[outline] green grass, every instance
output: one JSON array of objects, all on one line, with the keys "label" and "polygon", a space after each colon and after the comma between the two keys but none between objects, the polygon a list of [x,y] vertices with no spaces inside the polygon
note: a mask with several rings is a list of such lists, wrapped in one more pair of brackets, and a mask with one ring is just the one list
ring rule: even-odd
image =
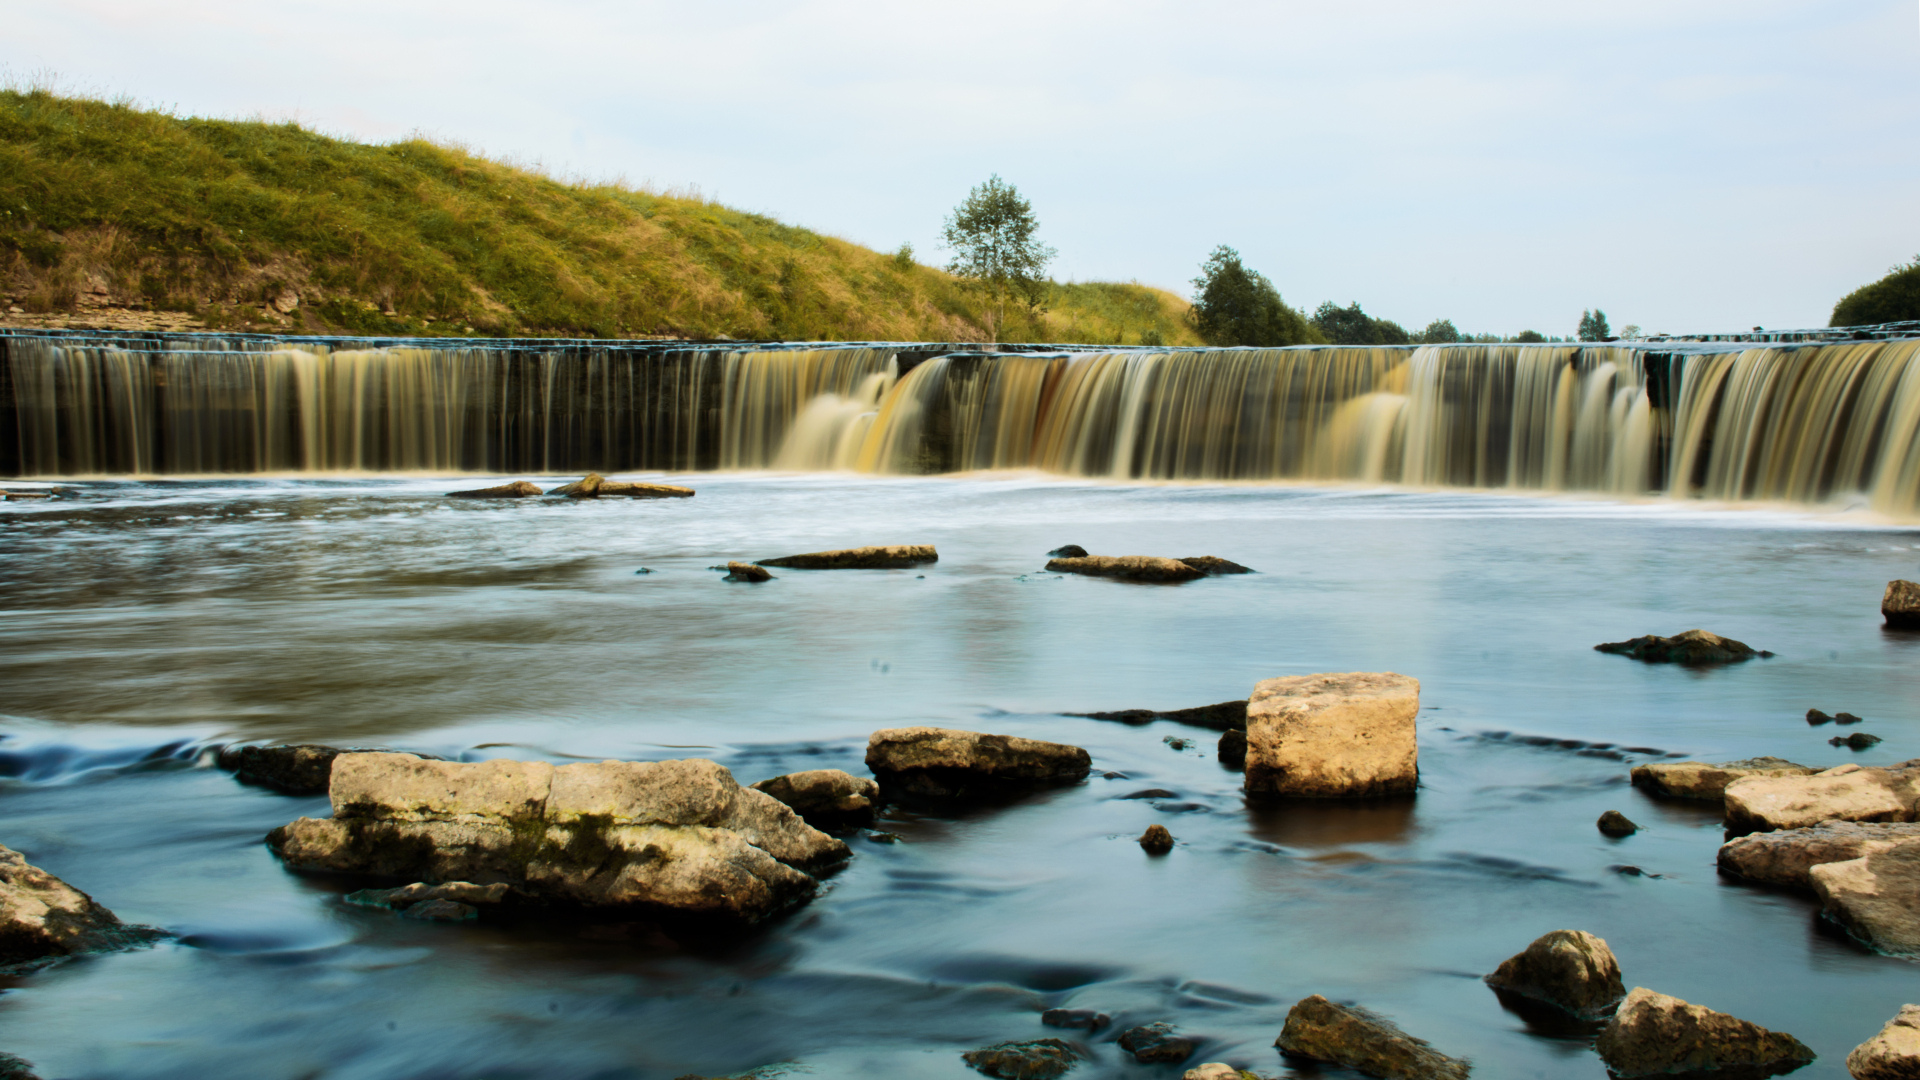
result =
[{"label": "green grass", "polygon": [[[32,313],[61,312],[100,304],[192,313],[209,326],[371,334],[457,334],[829,340],[980,340],[979,296],[940,270],[709,201],[606,184],[570,183],[423,139],[375,146],[330,138],[289,123],[201,119],[36,91],[0,90],[0,286]],[[1196,344],[1179,297],[1135,284],[1056,284],[1046,312],[1008,318],[1005,340]],[[279,297],[298,301],[283,317],[267,307]]]}]

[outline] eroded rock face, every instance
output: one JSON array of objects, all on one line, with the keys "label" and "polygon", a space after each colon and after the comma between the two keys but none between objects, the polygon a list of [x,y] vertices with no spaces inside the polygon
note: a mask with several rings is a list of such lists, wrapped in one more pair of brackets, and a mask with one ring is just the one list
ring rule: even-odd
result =
[{"label": "eroded rock face", "polygon": [[448,498],[496,499],[511,499],[538,496],[542,494],[541,489],[532,483],[525,481],[515,481],[508,484],[479,489],[471,489],[447,493]]},{"label": "eroded rock face", "polygon": [[1389,1080],[1466,1080],[1470,1073],[1470,1063],[1441,1054],[1424,1041],[1408,1035],[1386,1019],[1359,1008],[1336,1004],[1318,994],[1299,1001],[1290,1011],[1276,1045],[1285,1055],[1332,1063]]},{"label": "eroded rock face", "polygon": [[1748,880],[1792,888],[1811,889],[1810,871],[1816,865],[1853,860],[1909,840],[1920,840],[1920,823],[1869,823],[1842,821],[1825,821],[1809,827],[1754,833],[1733,839],[1720,847],[1717,861],[1721,871]]},{"label": "eroded rock face", "polygon": [[1819,770],[1774,757],[1760,757],[1717,764],[1692,761],[1638,765],[1631,770],[1632,783],[1668,797],[1718,801],[1723,799],[1727,785],[1750,776],[1783,777],[1812,775]]},{"label": "eroded rock face", "polygon": [[1090,755],[1079,747],[1012,736],[925,727],[910,727],[876,731],[870,738],[865,764],[876,775],[884,798],[942,802],[1005,797],[1038,788],[1077,783],[1090,773]]},{"label": "eroded rock face", "polygon": [[1830,820],[1907,822],[1920,819],[1920,759],[1883,769],[1847,764],[1811,775],[1777,777],[1755,776],[1733,781],[1725,790],[1728,829],[1735,833],[1805,828]]},{"label": "eroded rock face", "polygon": [[759,565],[784,568],[816,570],[851,569],[902,569],[939,561],[933,545],[887,545],[833,550],[758,560]]},{"label": "eroded rock face", "polygon": [[1762,1077],[1790,1071],[1814,1059],[1814,1054],[1792,1036],[1637,986],[1629,993],[1594,1044],[1612,1074],[1623,1079],[1677,1073],[1708,1073],[1724,1071],[1743,1077]]},{"label": "eroded rock face", "polygon": [[605,478],[597,473],[589,473],[583,479],[546,491],[548,496],[561,496],[573,498],[592,498],[596,496],[602,484],[606,483]]},{"label": "eroded rock face", "polygon": [[70,955],[109,951],[149,944],[165,935],[156,928],[124,925],[112,912],[81,891],[28,862],[22,854],[0,846],[0,971],[21,971]]},{"label": "eroded rock face", "polygon": [[1898,629],[1920,629],[1920,583],[1906,580],[1894,580],[1889,582],[1884,593],[1881,608],[1886,627]]},{"label": "eroded rock face", "polygon": [[1823,915],[1879,953],[1920,958],[1920,840],[1908,840],[1851,860],[1814,865],[1808,872],[1810,884],[1823,905]]},{"label": "eroded rock face", "polygon": [[408,754],[346,753],[335,759],[330,794],[334,815],[331,819],[301,818],[268,834],[269,842],[290,867],[436,882],[505,883],[543,900],[599,907],[642,907],[695,916],[754,921],[812,897],[817,882],[805,871],[847,858],[846,844],[808,826],[793,811],[766,794],[740,787],[725,768],[707,760],[584,763],[554,766],[541,762],[493,761],[474,763],[432,761]]},{"label": "eroded rock face", "polygon": [[1594,647],[1596,651],[1624,655],[1651,663],[1710,664],[1740,662],[1758,657],[1772,656],[1770,652],[1755,650],[1741,642],[1695,628],[1670,637],[1647,635],[1620,642],[1599,644]]},{"label": "eroded rock face", "polygon": [[1546,1001],[1587,1020],[1605,1016],[1626,993],[1616,959],[1603,939],[1589,933],[1572,930],[1554,930],[1538,938],[1522,952],[1506,960],[1484,980],[1494,987]]},{"label": "eroded rock face", "polygon": [[1233,575],[1255,573],[1252,569],[1236,562],[1215,556],[1195,556],[1193,557],[1182,557],[1178,560],[1208,575]]},{"label": "eroded rock face", "polygon": [[1847,1057],[1846,1063],[1853,1080],[1920,1080],[1920,1005],[1907,1004],[1877,1035],[1856,1047]]},{"label": "eroded rock face", "polygon": [[1145,583],[1179,583],[1207,576],[1206,572],[1177,559],[1148,556],[1082,556],[1082,557],[1050,559],[1044,568],[1048,571],[1102,577]]},{"label": "eroded rock face", "polygon": [[1006,1080],[1052,1080],[1063,1075],[1079,1060],[1079,1056],[1070,1045],[1059,1039],[1047,1038],[1022,1042],[1003,1043],[968,1052],[962,1055],[964,1061],[979,1072]]},{"label": "eroded rock face", "polygon": [[1416,679],[1392,673],[1342,673],[1283,677],[1260,682],[1249,700],[1247,718],[1246,791],[1257,795],[1303,797],[1355,797],[1413,793],[1418,783],[1416,732],[1419,686]]},{"label": "eroded rock face", "polygon": [[221,749],[217,757],[218,767],[232,772],[239,778],[291,794],[316,795],[327,793],[332,763],[344,751],[339,748],[314,744],[263,746],[228,746]]},{"label": "eroded rock face", "polygon": [[880,797],[878,784],[874,780],[856,777],[837,768],[803,771],[776,777],[753,784],[751,788],[765,793],[791,808],[815,828],[826,829],[861,826],[871,822]]},{"label": "eroded rock face", "polygon": [[598,486],[594,497],[663,498],[687,498],[695,496],[695,489],[682,486],[632,481],[615,481],[603,480]]}]

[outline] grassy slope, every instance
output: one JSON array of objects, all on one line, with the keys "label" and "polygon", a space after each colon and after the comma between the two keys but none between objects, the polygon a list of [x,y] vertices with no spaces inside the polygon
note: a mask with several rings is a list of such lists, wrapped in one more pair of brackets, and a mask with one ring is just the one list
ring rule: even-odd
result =
[{"label": "grassy slope", "polygon": [[[105,306],[191,313],[205,326],[318,332],[812,339],[980,340],[977,296],[941,271],[714,203],[603,185],[570,184],[420,139],[376,147],[328,138],[289,124],[197,119],[39,92],[0,91],[0,290],[31,314]],[[1131,284],[1057,285],[1047,314],[1008,322],[1006,340],[1198,343],[1181,319],[1187,304],[1170,293]]]}]

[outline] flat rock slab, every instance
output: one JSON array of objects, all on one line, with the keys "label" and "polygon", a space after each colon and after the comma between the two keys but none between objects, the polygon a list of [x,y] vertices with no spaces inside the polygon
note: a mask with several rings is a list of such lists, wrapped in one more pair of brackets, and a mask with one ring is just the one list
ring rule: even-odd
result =
[{"label": "flat rock slab", "polygon": [[1920,840],[1908,840],[1851,860],[1814,865],[1807,873],[1814,892],[1823,904],[1823,915],[1877,952],[1920,959]]},{"label": "flat rock slab", "polygon": [[809,826],[789,808],[764,793],[741,787],[724,767],[707,760],[551,764],[499,760],[476,763],[432,761],[408,754],[344,753],[334,760],[330,791],[333,818],[301,818],[270,833],[267,840],[291,868],[437,882],[505,883],[535,899],[592,907],[632,908],[749,923],[811,898],[818,883],[806,871],[846,859],[846,844]]},{"label": "flat rock slab", "polygon": [[933,545],[889,545],[832,550],[758,560],[759,565],[782,568],[816,570],[872,569],[903,569],[939,561]]},{"label": "flat rock slab", "polygon": [[1506,960],[1484,980],[1491,986],[1550,1003],[1582,1019],[1597,1019],[1609,1013],[1625,994],[1617,961],[1604,939],[1583,931],[1554,930],[1533,941],[1525,950]]},{"label": "flat rock slab", "polygon": [[1214,576],[1247,574],[1256,573],[1251,568],[1230,560],[1214,556],[1193,556],[1191,557],[1180,557],[1178,561],[1182,562],[1205,574]]},{"label": "flat rock slab", "polygon": [[1698,665],[1740,662],[1755,658],[1773,656],[1771,652],[1755,650],[1741,642],[1695,628],[1671,637],[1647,635],[1620,642],[1606,643],[1594,646],[1595,651],[1623,655],[1653,663],[1672,663]]},{"label": "flat rock slab", "polygon": [[660,498],[689,498],[697,495],[694,489],[682,486],[633,481],[602,481],[595,493],[595,497]]},{"label": "flat rock slab", "polygon": [[1850,1075],[1857,1080],[1913,1080],[1920,1077],[1920,1005],[1907,1004],[1876,1036],[1861,1044],[1848,1054],[1846,1062]]},{"label": "flat rock slab", "polygon": [[589,473],[582,479],[548,490],[545,495],[575,498],[590,498],[595,497],[601,485],[607,481],[598,473]]},{"label": "flat rock slab", "polygon": [[1048,1038],[1021,1042],[1003,1043],[964,1053],[962,1057],[966,1063],[981,1073],[1006,1080],[1052,1080],[1065,1074],[1081,1058],[1071,1045],[1059,1039]]},{"label": "flat rock slab", "polygon": [[114,914],[85,893],[30,863],[18,852],[0,846],[0,972],[20,972],[67,956],[117,950],[150,944],[166,935],[156,928],[123,924]]},{"label": "flat rock slab", "polygon": [[1920,759],[1881,769],[1848,764],[1807,776],[1752,776],[1729,783],[1725,792],[1727,829],[1735,833],[1806,828],[1828,820],[1906,822],[1920,819]]},{"label": "flat rock slab", "polygon": [[1901,629],[1920,629],[1920,583],[1897,579],[1889,582],[1884,593],[1881,608],[1885,625],[1890,628]]},{"label": "flat rock slab", "polygon": [[1816,865],[1853,860],[1910,841],[1920,840],[1920,823],[1854,822],[1834,820],[1807,827],[1754,833],[1733,839],[1720,847],[1717,860],[1720,871],[1747,880],[1797,889],[1812,889],[1810,872]]},{"label": "flat rock slab", "polygon": [[1080,747],[1012,736],[927,727],[884,729],[871,735],[866,756],[867,767],[876,775],[884,798],[940,802],[999,798],[1039,788],[1080,782],[1090,773],[1090,755]]},{"label": "flat rock slab", "polygon": [[1613,1076],[1623,1079],[1674,1074],[1723,1073],[1742,1078],[1759,1078],[1791,1071],[1814,1059],[1814,1053],[1789,1034],[1770,1031],[1755,1024],[1639,986],[1629,993],[1594,1045]]},{"label": "flat rock slab", "polygon": [[770,778],[751,785],[753,789],[765,793],[791,808],[815,828],[832,829],[862,826],[872,821],[880,796],[878,783],[872,779],[856,777],[842,770],[822,769],[803,771]]},{"label": "flat rock slab", "polygon": [[1248,702],[1245,789],[1255,795],[1295,797],[1360,797],[1412,793],[1418,785],[1416,723],[1420,683],[1414,678],[1392,673],[1331,673],[1269,679],[1258,684]]},{"label": "flat rock slab", "polygon": [[1290,1011],[1276,1045],[1285,1055],[1330,1063],[1389,1080],[1466,1080],[1470,1073],[1469,1062],[1443,1055],[1423,1040],[1410,1036],[1386,1019],[1360,1008],[1337,1004],[1315,994],[1297,1003]]},{"label": "flat rock slab", "polygon": [[1631,771],[1631,783],[1663,796],[1708,801],[1722,801],[1728,783],[1751,776],[1781,777],[1813,775],[1818,769],[1775,757],[1760,757],[1717,764],[1689,761],[1637,765]]},{"label": "flat rock slab", "polygon": [[1143,709],[1129,709],[1103,712],[1065,713],[1060,715],[1072,716],[1140,725],[1163,720],[1219,731],[1245,728],[1248,703],[1242,698],[1210,705],[1163,711]]},{"label": "flat rock slab", "polygon": [[1207,572],[1176,559],[1148,556],[1086,556],[1082,557],[1050,559],[1044,568],[1049,572],[1070,573],[1144,583],[1173,584],[1194,580],[1207,576]]},{"label": "flat rock slab", "polygon": [[515,481],[508,484],[485,488],[464,490],[447,493],[447,497],[454,498],[487,499],[513,499],[539,496],[543,493],[540,488],[528,481]]}]

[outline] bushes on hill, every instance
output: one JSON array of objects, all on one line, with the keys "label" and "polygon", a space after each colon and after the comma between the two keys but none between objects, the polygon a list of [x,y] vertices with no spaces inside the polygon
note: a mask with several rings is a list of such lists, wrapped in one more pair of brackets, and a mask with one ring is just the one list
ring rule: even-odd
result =
[{"label": "bushes on hill", "polygon": [[1834,308],[1829,325],[1834,327],[1868,325],[1897,321],[1920,320],[1920,255],[1912,261],[1893,268],[1880,280],[1857,289],[1843,297]]}]

